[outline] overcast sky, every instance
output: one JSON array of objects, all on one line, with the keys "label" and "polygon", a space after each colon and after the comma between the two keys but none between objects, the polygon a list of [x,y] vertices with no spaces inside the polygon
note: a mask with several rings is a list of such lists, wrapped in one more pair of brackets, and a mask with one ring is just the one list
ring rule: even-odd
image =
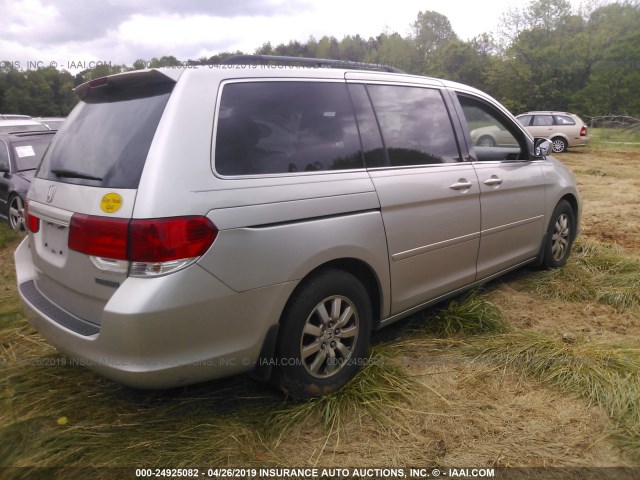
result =
[{"label": "overcast sky", "polygon": [[343,36],[359,34],[366,39],[384,32],[398,32],[405,37],[420,11],[433,10],[447,16],[459,37],[467,39],[484,32],[496,32],[503,12],[513,7],[529,5],[527,0],[382,0],[378,2],[366,0],[52,0],[0,0],[0,62],[18,62],[24,70],[27,61],[37,61],[44,65],[54,64],[61,68],[68,68],[68,62],[102,61],[130,65],[136,60],[171,55],[183,60],[207,57],[225,51],[241,50],[249,54],[269,40],[273,46],[293,40],[304,42],[312,35],[317,39],[325,35],[334,36],[340,40]]}]

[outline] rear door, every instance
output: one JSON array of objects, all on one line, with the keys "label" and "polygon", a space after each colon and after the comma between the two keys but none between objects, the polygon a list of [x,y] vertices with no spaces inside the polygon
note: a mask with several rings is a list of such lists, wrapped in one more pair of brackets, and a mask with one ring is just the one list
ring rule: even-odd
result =
[{"label": "rear door", "polygon": [[[43,295],[60,307],[80,318],[99,325],[104,305],[127,276],[129,264],[123,257],[118,239],[112,232],[96,232],[88,218],[109,218],[126,229],[127,220],[131,218],[139,182],[155,132],[174,85],[173,81],[156,71],[112,77],[92,82],[81,90],[83,98],[70,115],[64,127],[57,133],[38,170],[28,195],[28,212],[38,220],[35,230],[30,232],[33,261],[37,275],[33,286]],[[75,239],[77,244],[87,232],[100,238],[103,245],[104,255],[89,256],[69,247],[69,236],[71,223],[84,222]]]},{"label": "rear door", "polygon": [[440,89],[415,85],[370,84],[351,84],[350,89],[356,109],[368,169],[379,197],[387,237],[392,287],[392,314],[396,314],[468,284],[474,280],[479,241],[480,217],[479,189],[474,168],[462,159],[446,102]]},{"label": "rear door", "polygon": [[532,135],[533,137],[540,138],[550,138],[554,132],[554,120],[552,114],[534,114],[530,125],[527,129]]}]

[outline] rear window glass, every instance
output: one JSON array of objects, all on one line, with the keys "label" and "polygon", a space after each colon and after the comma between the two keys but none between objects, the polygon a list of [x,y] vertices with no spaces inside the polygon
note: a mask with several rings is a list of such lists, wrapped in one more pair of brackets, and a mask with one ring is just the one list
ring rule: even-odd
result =
[{"label": "rear window glass", "polygon": [[557,115],[553,118],[555,118],[555,123],[558,125],[575,125],[575,122],[571,117],[563,115]]},{"label": "rear window glass", "polygon": [[36,169],[45,152],[51,141],[51,138],[46,139],[41,139],[25,142],[19,142],[11,144],[14,152],[15,165],[17,171],[32,170]]},{"label": "rear window glass", "polygon": [[353,110],[345,83],[305,82],[247,82],[224,85],[219,109],[215,149],[215,167],[217,172],[223,175],[271,174],[363,168],[363,159]]},{"label": "rear window glass", "polygon": [[174,84],[163,83],[122,87],[108,86],[93,89],[87,97],[83,99],[70,115],[63,129],[57,133],[37,173],[37,177],[61,182],[109,188],[137,188],[151,143]]}]

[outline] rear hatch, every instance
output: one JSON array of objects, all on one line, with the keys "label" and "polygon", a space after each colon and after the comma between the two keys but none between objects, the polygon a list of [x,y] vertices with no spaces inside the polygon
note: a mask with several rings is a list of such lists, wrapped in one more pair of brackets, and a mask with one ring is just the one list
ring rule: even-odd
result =
[{"label": "rear hatch", "polygon": [[62,129],[55,136],[37,171],[28,196],[26,219],[36,277],[32,286],[52,303],[81,319],[99,326],[105,304],[129,274],[126,235],[133,210],[138,186],[154,136],[176,81],[156,70],[117,75],[100,79],[82,85],[76,89],[81,98]]}]

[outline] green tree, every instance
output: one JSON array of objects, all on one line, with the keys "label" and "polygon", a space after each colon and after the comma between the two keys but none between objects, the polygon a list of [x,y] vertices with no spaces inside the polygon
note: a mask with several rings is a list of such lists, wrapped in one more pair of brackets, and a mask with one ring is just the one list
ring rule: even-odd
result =
[{"label": "green tree", "polygon": [[422,63],[412,38],[404,38],[399,34],[395,32],[391,34],[384,33],[378,36],[376,40],[376,47],[371,50],[365,60],[370,63],[380,64],[394,67],[412,73],[418,73],[422,67]]},{"label": "green tree", "polygon": [[423,59],[428,63],[437,50],[449,42],[458,38],[451,26],[450,22],[446,16],[434,11],[418,12],[416,21],[411,25],[412,33],[412,38],[417,49]]}]

